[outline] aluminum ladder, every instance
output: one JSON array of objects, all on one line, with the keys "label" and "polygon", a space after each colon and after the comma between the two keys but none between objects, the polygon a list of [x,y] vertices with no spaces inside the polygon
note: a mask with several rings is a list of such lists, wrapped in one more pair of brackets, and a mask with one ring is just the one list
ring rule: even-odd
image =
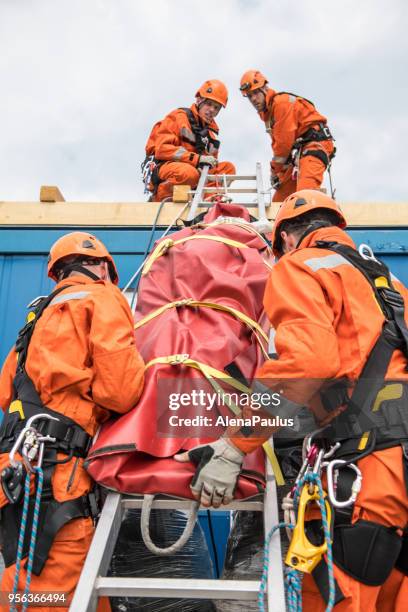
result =
[{"label": "aluminum ladder", "polygon": [[[104,596],[149,597],[249,601],[257,601],[260,584],[260,580],[185,579],[106,577],[119,532],[124,508],[141,508],[143,496],[127,496],[112,492],[107,496],[70,608],[70,612],[96,612],[98,597]],[[286,610],[279,529],[272,537],[269,550],[269,560],[267,602],[269,612],[282,612]],[[276,483],[268,461],[267,462],[267,484],[263,499],[235,501],[219,510],[241,510],[264,511],[264,531],[267,535],[271,528],[279,522]],[[153,509],[169,509],[186,510],[190,507],[191,501],[166,497],[158,498],[153,503]]]},{"label": "aluminum ladder", "polygon": [[[233,202],[249,207],[254,207],[258,209],[258,219],[263,221],[267,219],[266,208],[270,206],[270,193],[265,191],[263,183],[261,162],[256,162],[256,175],[213,175],[208,173],[210,167],[206,166],[202,169],[199,181],[196,189],[189,192],[192,199],[187,221],[193,220],[197,214],[198,208],[210,207],[213,203],[209,200],[204,200],[204,195],[219,194],[229,197],[233,194],[256,194],[255,201],[250,203]],[[256,184],[252,187],[231,187],[231,183],[237,181],[248,181]],[[206,183],[216,181],[220,184],[214,187],[208,187]],[[269,194],[269,201],[265,205],[265,195]]]}]

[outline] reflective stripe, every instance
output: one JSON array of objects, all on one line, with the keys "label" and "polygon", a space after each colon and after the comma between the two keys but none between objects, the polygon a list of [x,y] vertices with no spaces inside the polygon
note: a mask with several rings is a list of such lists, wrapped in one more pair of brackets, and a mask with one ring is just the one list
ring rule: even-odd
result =
[{"label": "reflective stripe", "polygon": [[74,292],[66,294],[59,295],[54,298],[50,303],[49,306],[50,306],[68,301],[81,299],[86,297],[91,294],[90,293],[89,291],[82,291],[78,292]]},{"label": "reflective stripe", "polygon": [[340,265],[353,265],[342,256],[338,254],[332,254],[323,257],[317,258],[312,258],[304,262],[304,264],[311,268],[315,272],[321,269],[329,269],[334,268]]},{"label": "reflective stripe", "polygon": [[268,352],[271,356],[271,354],[275,355],[276,353],[276,347],[275,342],[276,330],[272,327],[270,328],[269,339]]},{"label": "reflective stripe", "polygon": [[296,96],[292,95],[294,94],[289,94],[289,102],[294,103],[296,100]]},{"label": "reflective stripe", "polygon": [[180,134],[181,138],[186,140],[192,143],[193,144],[195,144],[196,140],[196,136],[194,134],[190,129],[186,127],[182,127],[180,131]]},{"label": "reflective stripe", "polygon": [[179,160],[187,151],[184,147],[179,147],[179,148],[175,153],[173,156],[174,161],[175,160]]},{"label": "reflective stripe", "polygon": [[272,161],[279,163],[285,164],[287,157],[277,156],[273,156],[273,160]]}]

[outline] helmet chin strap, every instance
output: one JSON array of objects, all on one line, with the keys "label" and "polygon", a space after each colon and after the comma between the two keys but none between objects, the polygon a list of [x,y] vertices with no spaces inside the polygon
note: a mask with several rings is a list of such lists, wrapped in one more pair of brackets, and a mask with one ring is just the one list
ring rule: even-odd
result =
[{"label": "helmet chin strap", "polygon": [[297,243],[295,248],[297,249],[300,245],[304,238],[314,231],[320,228],[324,227],[328,227],[332,225],[333,224],[328,221],[323,221],[315,220],[310,223],[300,237]]},{"label": "helmet chin strap", "polygon": [[72,273],[70,272],[76,271],[89,277],[93,280],[98,281],[96,280],[101,280],[100,277],[95,274],[80,264],[78,263],[72,263],[64,267],[62,278],[61,280],[66,278]]}]

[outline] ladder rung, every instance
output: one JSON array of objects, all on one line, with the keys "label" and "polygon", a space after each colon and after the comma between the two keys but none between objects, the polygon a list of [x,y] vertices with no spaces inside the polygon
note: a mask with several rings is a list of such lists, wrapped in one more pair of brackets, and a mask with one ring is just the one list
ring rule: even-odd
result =
[{"label": "ladder rung", "polygon": [[96,586],[98,596],[113,596],[169,598],[222,599],[253,601],[257,599],[260,583],[259,581],[241,580],[182,579],[150,578],[109,578],[101,577],[97,579]]},{"label": "ladder rung", "polygon": [[256,175],[232,175],[228,174],[228,175],[216,175],[213,174],[209,175],[209,180],[219,179],[223,180],[224,176],[226,176],[228,181],[233,180],[254,180],[256,179]]},{"label": "ladder rung", "polygon": [[[218,508],[211,508],[211,511],[226,511],[235,510],[258,511],[263,511],[263,501],[259,500],[244,500],[242,501],[235,501],[230,504],[222,506]],[[152,509],[162,509],[187,510],[191,508],[191,501],[187,500],[167,499],[155,499],[153,502]],[[121,501],[124,508],[131,509],[137,509],[142,507],[143,498],[129,497],[124,496]],[[206,508],[200,507],[202,509]]]},{"label": "ladder rung", "polygon": [[[253,188],[228,188],[228,196],[229,194],[238,193],[257,193],[257,189]],[[221,192],[222,190],[222,186],[218,187],[204,187],[202,191],[208,193],[216,192],[217,194]]]},{"label": "ladder rung", "polygon": [[[252,208],[257,208],[259,203],[255,202],[247,202],[241,203],[237,202],[233,202],[234,204],[245,207]],[[208,208],[212,207],[214,203],[212,202],[207,201],[203,201],[198,203],[197,207],[202,208]]]}]

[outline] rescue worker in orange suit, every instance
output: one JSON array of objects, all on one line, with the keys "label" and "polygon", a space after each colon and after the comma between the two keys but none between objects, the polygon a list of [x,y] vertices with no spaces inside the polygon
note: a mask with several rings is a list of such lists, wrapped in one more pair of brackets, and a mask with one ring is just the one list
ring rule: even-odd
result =
[{"label": "rescue worker in orange suit", "polygon": [[270,135],[272,142],[273,157],[271,163],[271,184],[275,190],[273,201],[281,202],[295,191],[303,189],[319,189],[322,183],[324,173],[335,153],[333,138],[327,124],[326,118],[317,111],[313,103],[302,97],[288,92],[278,92],[268,87],[268,80],[260,71],[250,70],[243,74],[240,85],[241,94],[249,100],[265,124],[266,130]]},{"label": "rescue worker in orange suit", "polygon": [[[279,391],[280,405],[263,401],[263,414],[269,417],[294,418],[306,406],[313,412],[317,427],[326,427],[321,433],[321,443],[330,448],[338,441],[340,445],[333,458],[351,461],[362,471],[362,485],[354,504],[334,511],[333,557],[335,578],[337,583],[335,612],[401,612],[408,608],[408,544],[407,540],[408,510],[407,481],[408,469],[408,341],[407,316],[408,292],[383,263],[361,257],[350,237],[343,231],[347,222],[335,201],[316,190],[303,190],[289,196],[279,210],[272,234],[273,249],[279,260],[270,272],[264,296],[264,306],[275,332],[276,358],[268,359],[259,370],[252,389],[258,393]],[[177,458],[183,461],[192,460],[198,466],[192,484],[192,492],[205,506],[227,503],[231,500],[244,455],[261,445],[274,430],[254,427],[252,433],[240,429],[228,432],[216,442],[193,450]],[[317,612],[325,610],[328,590],[327,565],[323,559],[320,572],[303,575],[303,610]],[[336,493],[339,499],[349,499],[355,474],[350,468],[339,469]],[[306,529],[312,529],[316,516],[309,514]]]},{"label": "rescue worker in orange suit", "polygon": [[[156,174],[157,192],[152,196],[159,201],[172,195],[174,185],[186,184],[193,188],[197,186],[202,168],[206,165],[210,167],[209,174],[235,174],[235,166],[229,161],[219,162],[218,155],[220,144],[218,137],[219,130],[215,119],[222,107],[226,107],[228,99],[228,92],[226,87],[220,80],[213,79],[205,81],[196,93],[196,101],[188,108],[179,108],[171,112],[161,121],[155,124],[146,146],[146,156],[154,156],[156,166]],[[215,186],[210,181],[206,186]]]},{"label": "rescue worker in orange suit", "polygon": [[[72,232],[62,237],[51,247],[48,264],[48,275],[58,283],[50,296],[38,300],[5,363],[0,378],[0,403],[4,416],[0,431],[0,460],[1,480],[0,497],[3,552],[6,566],[1,583],[1,592],[6,595],[12,593],[16,567],[17,546],[23,503],[25,472],[19,475],[9,462],[9,454],[19,434],[33,415],[46,413],[54,419],[41,418],[33,422],[33,427],[52,440],[45,443],[43,463],[44,479],[30,593],[63,591],[67,598],[58,600],[57,607],[40,606],[40,610],[66,610],[76,587],[94,531],[94,519],[97,514],[97,501],[92,481],[83,466],[88,449],[99,426],[113,413],[122,414],[134,407],[142,391],[144,379],[144,363],[135,345],[132,314],[127,301],[118,288],[118,275],[113,258],[100,240],[86,232]],[[22,560],[17,591],[24,591],[26,580],[26,558]],[[34,478],[32,478],[29,517],[32,513],[35,490]],[[109,601],[101,599],[99,610],[110,610]],[[30,534],[27,534],[23,555],[27,555]],[[38,454],[31,464],[36,465]],[[27,531],[31,531],[29,519]],[[9,609],[9,604],[1,609]]]}]

